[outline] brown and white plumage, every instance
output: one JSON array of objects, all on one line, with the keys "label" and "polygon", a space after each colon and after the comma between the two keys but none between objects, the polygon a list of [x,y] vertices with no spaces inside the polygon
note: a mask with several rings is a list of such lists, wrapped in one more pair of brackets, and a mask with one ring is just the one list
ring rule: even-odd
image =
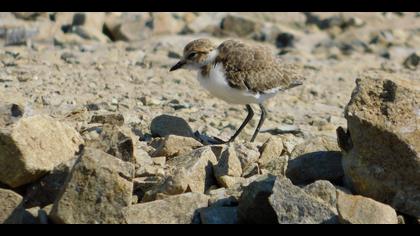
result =
[{"label": "brown and white plumage", "polygon": [[254,45],[250,45],[234,40],[227,40],[218,47],[218,55],[215,60],[215,63],[222,63],[225,70],[228,82],[232,87],[240,89],[248,89],[253,92],[258,92],[263,93],[275,89],[284,90],[301,84],[301,78],[297,72],[299,69],[298,65],[281,63],[268,49],[261,46]]},{"label": "brown and white plumage", "polygon": [[201,85],[213,95],[230,103],[237,104],[245,104],[248,111],[248,115],[244,122],[238,130],[229,141],[233,141],[248,122],[254,114],[250,104],[259,104],[262,111],[261,118],[256,130],[251,140],[253,142],[265,118],[266,112],[262,102],[276,95],[279,91],[283,91],[302,84],[302,79],[299,74],[300,68],[296,65],[282,62],[272,54],[270,50],[262,46],[246,44],[235,40],[229,40],[225,41],[217,47],[208,39],[198,39],[187,44],[184,49],[183,56],[179,62],[171,68],[171,71],[181,68],[197,70],[198,74],[197,78]]}]

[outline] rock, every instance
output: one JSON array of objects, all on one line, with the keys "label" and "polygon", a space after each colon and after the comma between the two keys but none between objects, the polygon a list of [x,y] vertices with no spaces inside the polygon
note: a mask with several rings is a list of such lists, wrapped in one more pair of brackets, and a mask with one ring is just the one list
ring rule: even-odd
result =
[{"label": "rock", "polygon": [[245,187],[240,198],[238,209],[238,219],[240,223],[263,224],[273,224],[277,223],[277,218],[276,213],[271,206],[268,200],[269,197],[272,193],[273,186],[276,179],[276,177],[269,175],[265,175],[257,178],[254,182],[250,183],[247,187]]},{"label": "rock", "polygon": [[172,15],[171,13],[167,12],[156,12],[152,13],[152,25],[153,33],[154,35],[165,34],[175,34],[181,31],[184,26],[181,21],[176,20]]},{"label": "rock", "polygon": [[124,161],[133,162],[133,164],[136,160],[136,153],[134,148],[137,144],[137,139],[130,129],[126,127],[120,127],[113,125],[106,124],[101,127],[94,127],[93,129],[89,129],[90,132],[84,132],[83,135],[87,147],[99,149]]},{"label": "rock", "polygon": [[277,176],[285,176],[288,164],[289,159],[287,155],[282,155],[282,156],[275,158],[274,158],[267,163],[265,165],[261,170],[261,173],[264,174],[269,174]]},{"label": "rock", "polygon": [[130,205],[133,191],[133,187],[132,180],[134,176],[134,166],[130,163],[122,161],[99,150],[86,148],[78,161],[77,161],[52,208],[50,215],[55,223],[63,223],[67,224],[78,223],[124,223],[123,218],[122,208]]},{"label": "rock", "polygon": [[325,202],[335,211],[336,211],[336,205],[337,201],[336,194],[337,190],[333,184],[332,184],[328,181],[322,180],[318,180],[311,184],[304,187],[304,191],[313,197],[315,197]]},{"label": "rock", "polygon": [[251,35],[254,33],[259,31],[261,27],[262,27],[260,23],[257,22],[250,19],[238,16],[230,15],[228,15],[222,19],[221,25],[221,29],[225,32],[232,34],[238,37],[246,37]]},{"label": "rock", "polygon": [[166,115],[161,115],[156,117],[152,120],[150,129],[153,136],[164,137],[171,134],[179,136],[190,137],[194,137],[191,127],[188,124],[184,119],[178,117]]},{"label": "rock", "polygon": [[283,142],[281,138],[275,137],[271,137],[262,145],[261,150],[261,155],[258,161],[258,163],[263,169],[272,159],[280,157],[283,151]]},{"label": "rock", "polygon": [[16,124],[0,129],[0,148],[2,151],[0,155],[0,181],[7,184],[12,187],[17,187],[35,181],[60,164],[74,157],[75,153],[79,151],[79,145],[83,144],[82,138],[74,129],[63,123],[59,122],[48,116],[42,115],[38,115],[20,119]]},{"label": "rock", "polygon": [[214,174],[216,178],[219,177],[224,176],[226,175],[235,177],[239,177],[242,175],[242,171],[241,164],[238,157],[237,156],[234,147],[230,147],[224,151],[223,152],[218,162],[214,167]]},{"label": "rock", "polygon": [[40,16],[44,15],[45,17],[46,13],[44,12],[13,12],[13,14],[16,18],[26,20],[35,20]]},{"label": "rock", "polygon": [[73,19],[72,24],[74,26],[83,26],[94,29],[101,32],[105,21],[105,13],[103,12],[92,12],[86,13],[78,12],[73,15]]},{"label": "rock", "polygon": [[286,172],[286,176],[295,184],[308,184],[318,180],[327,180],[336,183],[340,183],[344,174],[341,164],[341,153],[339,148],[337,145],[335,140],[325,137],[318,137],[296,146],[289,159]]},{"label": "rock", "polygon": [[243,183],[245,180],[245,178],[241,177],[225,175],[217,177],[217,181],[220,186],[227,188],[233,188],[235,185]]},{"label": "rock", "polygon": [[104,32],[108,37],[114,41],[118,41],[120,40],[133,42],[143,40],[150,37],[152,34],[151,24],[152,26],[152,20],[149,12],[136,13],[134,17],[127,17],[127,14],[125,15],[118,14],[114,12],[109,12],[106,16],[104,27]]},{"label": "rock", "polygon": [[39,213],[41,209],[39,208],[41,207],[32,207],[34,208],[25,209],[24,214],[23,212],[22,222],[20,223],[25,224],[40,224]]},{"label": "rock", "polygon": [[31,39],[35,37],[38,33],[38,30],[35,28],[28,28],[18,27],[16,28],[10,28],[6,30],[5,37],[5,41],[4,45],[7,46],[11,46],[28,45]]},{"label": "rock", "polygon": [[26,188],[26,192],[23,203],[26,208],[34,207],[38,206],[43,207],[53,203],[56,199],[61,189],[64,184],[67,177],[74,165],[77,159],[76,156],[68,161],[65,162],[59,165],[55,168],[49,174],[42,178],[38,181],[30,185]]},{"label": "rock", "polygon": [[93,28],[82,26],[73,26],[72,30],[70,31],[78,35],[82,38],[84,39],[97,41],[102,43],[106,43],[110,41],[111,40],[100,31],[96,31],[98,30]]},{"label": "rock", "polygon": [[199,223],[198,212],[200,209],[208,206],[208,196],[204,195],[205,194],[191,192],[169,197],[165,199],[151,202],[138,204],[127,207],[124,211],[124,215],[125,221],[129,224],[184,224]]},{"label": "rock", "polygon": [[295,36],[293,34],[285,32],[278,34],[275,40],[275,44],[277,48],[280,48],[293,47],[294,45]]},{"label": "rock", "polygon": [[347,120],[348,132],[341,131],[338,141],[343,152],[343,167],[346,177],[346,181],[355,193],[365,196],[390,205],[400,212],[416,217],[420,217],[420,155],[420,132],[418,128],[419,120],[420,84],[414,80],[408,81],[396,78],[390,79],[384,78],[365,77],[356,81],[357,86],[353,92],[352,97],[345,111],[345,116]]},{"label": "rock", "polygon": [[303,139],[292,134],[287,133],[289,134],[284,134],[280,136],[282,138],[283,142],[283,148],[286,154],[287,152],[290,156],[297,145],[303,143],[304,141]]},{"label": "rock", "polygon": [[14,123],[18,121],[24,115],[25,111],[25,105],[26,103],[24,98],[14,93],[13,95],[9,94],[4,94],[4,96],[0,96],[0,128],[1,128]]},{"label": "rock", "polygon": [[216,207],[228,207],[237,206],[238,204],[238,199],[240,195],[236,196],[237,194],[233,192],[235,191],[224,188],[217,188],[219,189],[209,190],[207,195],[211,196],[210,197],[209,202],[209,206]]},{"label": "rock", "polygon": [[255,175],[259,174],[261,172],[260,169],[259,165],[257,163],[253,163],[249,165],[243,170],[242,177],[248,178]]},{"label": "rock", "polygon": [[233,144],[237,155],[241,163],[242,170],[246,168],[250,165],[257,162],[260,156],[260,153],[255,143],[247,142],[245,143],[235,143]]},{"label": "rock", "polygon": [[337,191],[337,208],[339,216],[340,223],[347,224],[398,224],[398,219],[395,210],[391,207],[382,203],[375,201],[372,199],[361,196],[354,196]]},{"label": "rock", "polygon": [[420,58],[419,54],[415,53],[411,53],[406,59],[403,64],[406,68],[413,70],[416,70],[418,66],[420,63]]},{"label": "rock", "polygon": [[118,126],[123,126],[124,122],[124,117],[122,114],[118,113],[107,113],[105,114],[96,114],[92,115],[90,122],[91,123],[95,123],[108,124]]},{"label": "rock", "polygon": [[203,224],[236,224],[238,223],[237,216],[237,208],[235,207],[210,207],[200,210],[200,214],[201,222]]},{"label": "rock", "polygon": [[4,189],[0,189],[0,223],[3,224],[17,224],[21,223],[23,217],[24,211],[24,209],[21,203],[22,201],[22,197],[18,194],[10,190]]},{"label": "rock", "polygon": [[190,137],[186,137],[173,135],[169,135],[165,137],[165,138],[160,144],[157,148],[155,152],[153,152],[151,156],[154,157],[161,156],[172,157],[180,155],[184,155],[192,151],[192,150],[200,147],[203,146],[201,143],[194,139]]},{"label": "rock", "polygon": [[136,174],[135,172],[135,177],[143,177],[154,176],[158,176],[162,177],[165,176],[165,172],[163,168],[158,166],[150,165],[144,165],[137,169]]},{"label": "rock", "polygon": [[197,149],[186,155],[181,156],[177,156],[167,161],[167,164],[169,168],[167,172],[167,177],[163,184],[148,192],[146,194],[142,201],[150,201],[156,199],[156,195],[159,193],[170,195],[180,194],[188,191],[202,193],[206,192],[215,182],[213,172],[213,165],[216,165],[217,161],[210,147],[204,147]]},{"label": "rock", "polygon": [[289,179],[285,178],[279,178],[278,176],[272,188],[272,193],[268,200],[270,205],[276,214],[277,215],[278,223],[283,224],[331,224],[338,223],[337,215],[335,213],[327,204],[314,198],[309,195],[302,189],[293,185]]}]

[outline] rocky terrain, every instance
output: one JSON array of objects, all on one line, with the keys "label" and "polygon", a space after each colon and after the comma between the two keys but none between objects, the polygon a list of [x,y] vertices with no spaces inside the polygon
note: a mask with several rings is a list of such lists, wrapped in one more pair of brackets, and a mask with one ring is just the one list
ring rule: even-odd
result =
[{"label": "rocky terrain", "polygon": [[[13,12],[0,15],[0,222],[12,224],[138,223],[226,224],[258,223],[291,224],[420,224],[420,13],[131,13],[95,13]],[[276,96],[266,104],[269,115],[255,143],[249,141],[258,120],[252,120],[235,142],[228,145],[213,145],[209,142],[213,136],[228,140],[246,116],[245,107],[228,104],[213,97],[200,87],[193,72],[182,70],[169,73],[169,68],[177,62],[186,43],[203,36],[217,43],[230,38],[267,46],[281,59],[303,65],[304,84]]]}]

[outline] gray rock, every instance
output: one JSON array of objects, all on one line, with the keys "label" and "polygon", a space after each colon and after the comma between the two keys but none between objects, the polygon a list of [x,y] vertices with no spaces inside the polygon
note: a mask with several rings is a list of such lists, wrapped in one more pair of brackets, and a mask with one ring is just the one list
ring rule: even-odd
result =
[{"label": "gray rock", "polygon": [[398,219],[395,210],[391,207],[382,203],[375,201],[372,199],[361,196],[355,196],[351,195],[338,191],[337,194],[337,208],[338,210],[340,223],[347,224],[398,224]]},{"label": "gray rock", "polygon": [[199,210],[208,206],[208,196],[204,195],[205,194],[191,192],[169,197],[164,199],[146,203],[142,203],[130,206],[124,209],[124,215],[125,221],[129,224],[184,224],[199,223]]},{"label": "gray rock", "polygon": [[268,175],[264,175],[259,177],[254,181],[244,188],[239,202],[238,209],[238,219],[240,223],[265,224],[273,224],[277,223],[277,217],[276,213],[273,209],[269,202],[268,198],[272,193],[274,184],[276,177]]},{"label": "gray rock", "polygon": [[341,152],[334,139],[332,139],[325,137],[318,137],[296,146],[289,159],[286,172],[286,176],[295,184],[308,184],[318,180],[327,180],[336,183],[341,183],[344,173],[341,164]]},{"label": "gray rock", "polygon": [[133,191],[133,185],[132,180],[134,176],[134,166],[130,163],[122,161],[99,150],[87,148],[78,161],[77,161],[52,208],[50,215],[55,223],[64,223],[68,224],[75,223],[124,223],[122,208],[130,205]]},{"label": "gray rock", "polygon": [[237,214],[237,207],[209,207],[201,210],[200,211],[201,224],[236,224],[238,223]]},{"label": "gray rock", "polygon": [[13,187],[17,187],[35,181],[53,169],[60,164],[73,158],[75,153],[79,151],[79,145],[83,144],[83,140],[79,134],[71,127],[52,118],[44,115],[37,115],[30,117],[20,119],[16,124],[0,129],[0,150],[3,150],[0,154],[0,181]]},{"label": "gray rock", "polygon": [[309,195],[302,189],[293,185],[289,179],[285,178],[277,178],[272,189],[272,195],[268,198],[270,205],[277,215],[278,223],[283,224],[331,224],[338,223],[337,215],[330,208],[327,204],[314,198]]},{"label": "gray rock", "polygon": [[24,211],[24,209],[22,205],[22,197],[18,194],[10,190],[4,189],[0,189],[0,199],[2,199],[0,202],[0,223],[3,224],[19,224],[22,222]]},{"label": "gray rock", "polygon": [[345,115],[348,125],[348,133],[341,129],[338,142],[343,151],[343,167],[347,182],[356,193],[390,205],[397,210],[412,216],[420,217],[420,141],[420,132],[418,127],[420,96],[420,87],[416,80],[408,81],[396,78],[392,79],[365,77],[356,81],[357,86],[353,92],[352,97],[345,111]]},{"label": "gray rock", "polygon": [[151,133],[153,136],[164,137],[171,134],[179,136],[190,137],[194,137],[191,127],[188,124],[184,119],[178,117],[166,115],[161,115],[156,117],[152,120],[150,130],[151,128]]}]

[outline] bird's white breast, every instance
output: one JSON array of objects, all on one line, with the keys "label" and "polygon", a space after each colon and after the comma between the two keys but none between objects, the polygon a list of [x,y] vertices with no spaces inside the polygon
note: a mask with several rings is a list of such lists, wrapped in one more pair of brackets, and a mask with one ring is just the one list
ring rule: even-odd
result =
[{"label": "bird's white breast", "polygon": [[220,62],[212,68],[207,76],[203,76],[200,71],[198,74],[198,80],[203,87],[209,91],[212,95],[229,103],[238,104],[246,104],[261,103],[265,100],[274,96],[278,92],[273,90],[271,93],[266,93],[262,94],[258,93],[254,93],[247,90],[243,90],[235,88],[230,87],[227,81],[223,66]]}]

